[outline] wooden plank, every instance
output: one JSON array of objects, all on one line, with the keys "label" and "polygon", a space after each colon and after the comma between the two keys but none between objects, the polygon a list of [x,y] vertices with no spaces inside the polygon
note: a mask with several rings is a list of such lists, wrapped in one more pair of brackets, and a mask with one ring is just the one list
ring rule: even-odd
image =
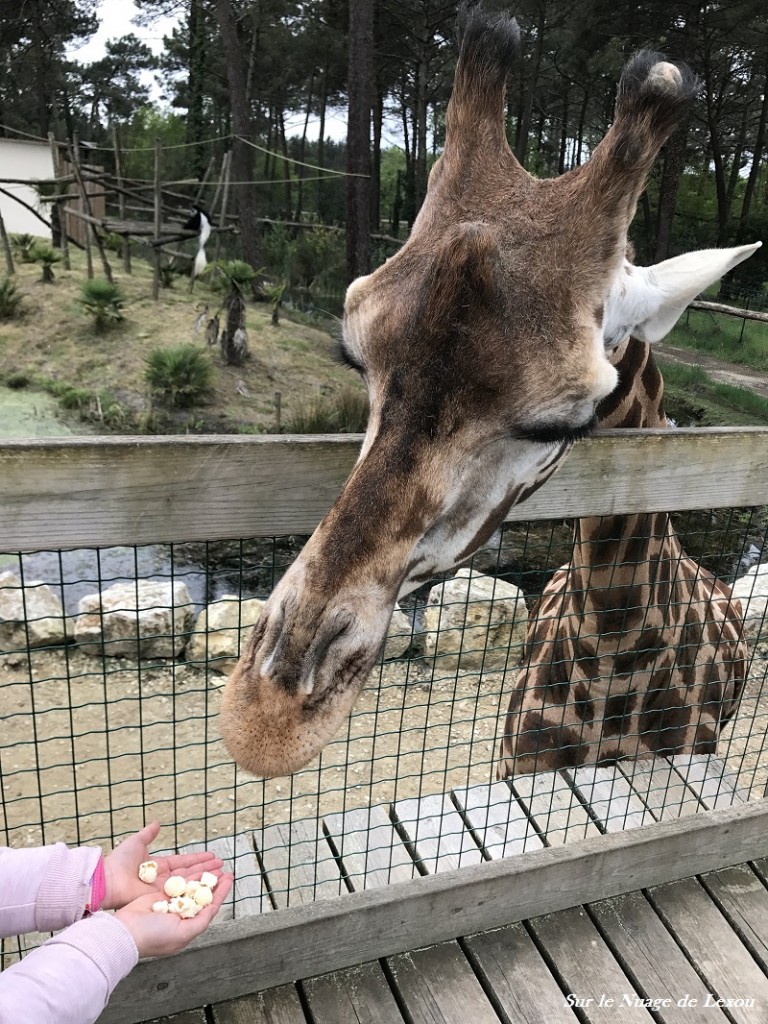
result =
[{"label": "wooden plank", "polygon": [[614,1024],[618,1019],[624,1024],[651,1024],[653,1017],[642,1004],[642,995],[638,993],[582,907],[575,907],[553,915],[547,915],[529,922],[530,927],[557,973],[565,990],[564,1002],[580,1010],[583,1020],[589,1024]]},{"label": "wooden plank", "polygon": [[404,1024],[402,1016],[381,967],[376,963],[362,966],[312,979],[302,984],[314,1024]]},{"label": "wooden plank", "polygon": [[325,828],[342,861],[345,873],[353,889],[358,890],[377,887],[399,881],[407,881],[419,873],[415,864],[395,830],[385,810],[380,805],[369,808],[354,809],[341,814],[327,815],[324,819]]},{"label": "wooden plank", "polygon": [[544,845],[529,818],[509,787],[502,782],[452,791],[456,800],[483,851],[488,858],[505,857],[540,848]]},{"label": "wooden plank", "polygon": [[[4,549],[12,550],[223,539],[311,532],[328,510],[358,457],[360,436],[279,436],[102,437],[5,441],[0,445],[0,519]],[[509,514],[507,519],[524,520],[696,508],[705,500],[708,508],[768,504],[768,429],[748,428],[606,431],[577,443],[555,476]]]},{"label": "wooden plank", "polygon": [[577,1018],[573,1009],[568,1006],[561,988],[522,924],[517,924],[509,927],[469,937],[464,942],[465,951],[487,990],[491,989],[506,1017],[517,1024],[576,1024]]},{"label": "wooden plank", "polygon": [[409,952],[393,958],[390,962],[392,977],[405,1008],[409,1024],[468,1024],[499,1024],[498,1017],[457,943],[451,942],[414,952]]},{"label": "wooden plank", "polygon": [[243,833],[233,837],[218,837],[206,843],[187,844],[179,849],[179,853],[190,853],[208,849],[224,861],[224,869],[235,873],[235,879],[233,887],[219,912],[219,919],[226,920],[246,915],[263,913],[271,910],[272,906],[264,879],[255,854],[253,838],[250,833]]},{"label": "wooden plank", "polygon": [[766,886],[768,886],[768,858],[753,860],[752,867],[753,869]]},{"label": "wooden plank", "polygon": [[420,866],[429,873],[454,869],[483,862],[483,856],[448,795],[444,794],[398,801],[393,807],[393,819],[411,847]]},{"label": "wooden plank", "polygon": [[725,764],[721,758],[713,755],[674,755],[668,759],[679,775],[696,794],[704,806],[709,809],[718,809],[745,802],[745,797],[737,791],[735,782],[736,774],[727,772]]},{"label": "wooden plank", "polygon": [[293,985],[286,985],[281,987],[262,992],[255,995],[214,1005],[212,1011],[215,1024],[308,1024],[298,995]]},{"label": "wooden plank", "polygon": [[685,783],[680,775],[665,758],[643,758],[636,761],[619,762],[617,767],[627,779],[633,791],[651,812],[656,820],[662,820],[672,817],[679,817],[696,813],[704,806],[699,800],[695,792]]},{"label": "wooden plank", "polygon": [[207,1024],[207,1018],[204,1008],[199,1008],[170,1016],[165,1016],[161,1018],[154,1018],[145,1024]]},{"label": "wooden plank", "polygon": [[254,834],[273,900],[282,907],[332,898],[347,893],[348,889],[342,878],[341,871],[323,832],[322,825],[312,818],[268,827]]},{"label": "wooden plank", "polygon": [[648,827],[595,837],[446,872],[422,876],[406,882],[288,908],[280,913],[255,915],[213,925],[189,947],[173,957],[141,962],[119,985],[99,1024],[133,1024],[144,1019],[148,999],[156,1013],[171,1013],[366,962],[454,937],[494,928],[539,915],[664,882],[768,856],[768,803],[754,800],[746,804],[667,821]]},{"label": "wooden plank", "polygon": [[761,967],[768,973],[768,891],[759,876],[747,864],[728,868],[701,876],[700,881]]},{"label": "wooden plank", "polygon": [[557,772],[539,772],[534,774],[517,775],[508,780],[510,785],[528,814],[532,816],[540,832],[544,834],[546,844],[551,845],[601,834],[566,778]]},{"label": "wooden plank", "polygon": [[719,999],[745,1001],[748,1005],[740,1006],[727,1003],[726,1008],[735,1024],[764,1024],[768,1015],[768,980],[701,884],[694,877],[649,889],[648,897],[700,975],[706,978],[707,984]]},{"label": "wooden plank", "polygon": [[[691,1024],[692,1019],[710,1021],[714,1024],[725,1024],[727,1018],[717,1006],[705,1006],[711,994],[643,893],[632,893],[591,904],[589,909],[598,922],[603,936],[626,970],[634,977],[644,996],[653,1001],[665,1024]],[[622,1007],[623,993],[616,993],[618,1007]]]},{"label": "wooden plank", "polygon": [[616,768],[604,768],[592,766],[585,766],[577,769],[564,769],[564,773],[594,817],[606,832],[618,832],[650,824],[655,820],[653,815],[645,806],[633,791],[624,775]]}]

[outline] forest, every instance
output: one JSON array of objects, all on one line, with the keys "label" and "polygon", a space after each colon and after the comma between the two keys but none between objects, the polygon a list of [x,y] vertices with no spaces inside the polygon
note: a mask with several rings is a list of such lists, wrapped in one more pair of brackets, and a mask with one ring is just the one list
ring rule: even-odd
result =
[{"label": "forest", "polygon": [[[96,32],[99,6],[96,0],[7,0],[0,7],[0,135],[68,139],[76,132],[109,168],[116,137],[125,153],[124,175],[151,178],[154,140],[170,148],[167,171],[179,179],[200,180],[212,157],[231,149],[234,208],[239,221],[238,254],[256,268],[279,259],[297,225],[327,225],[346,230],[346,246],[334,271],[337,286],[380,262],[406,234],[424,197],[429,170],[440,151],[455,59],[456,3],[431,0],[136,0],[139,26],[151,26],[163,15],[178,19],[158,58],[135,33],[109,41],[102,59],[77,63],[75,46]],[[670,140],[656,166],[632,229],[638,262],[652,262],[691,248],[768,239],[768,137],[768,7],[763,0],[642,0],[515,0],[514,5],[485,0],[488,8],[512,7],[522,30],[522,49],[508,84],[508,137],[516,156],[536,176],[556,176],[585,161],[611,122],[617,81],[624,61],[637,49],[648,46],[690,64],[700,79],[700,96],[685,124]],[[768,278],[768,246],[742,266],[731,291],[757,298]],[[334,113],[346,122],[346,137],[331,139],[325,127]],[[329,262],[327,253],[309,253],[306,259]],[[160,89],[149,89],[148,71],[154,72]],[[265,228],[264,219],[283,223]]]}]

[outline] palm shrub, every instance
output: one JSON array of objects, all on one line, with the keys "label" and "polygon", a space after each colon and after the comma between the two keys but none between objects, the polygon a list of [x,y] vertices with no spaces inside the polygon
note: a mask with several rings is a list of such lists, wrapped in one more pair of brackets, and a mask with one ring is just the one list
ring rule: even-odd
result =
[{"label": "palm shrub", "polygon": [[30,263],[34,262],[34,258],[32,254],[37,240],[34,236],[28,233],[18,233],[10,236],[10,242],[13,253],[22,263]]},{"label": "palm shrub", "polygon": [[45,283],[54,283],[53,265],[61,261],[62,257],[52,246],[43,242],[38,242],[31,248],[31,261],[40,264],[42,268],[42,272],[41,281]]},{"label": "palm shrub", "polygon": [[208,397],[212,389],[213,377],[213,365],[205,353],[191,344],[184,344],[174,347],[152,351],[146,361],[147,365],[145,377],[154,395],[160,400],[171,406],[178,408],[188,408],[201,403]]},{"label": "palm shrub", "polygon": [[115,325],[125,319],[123,311],[125,300],[118,286],[104,279],[97,278],[84,282],[81,288],[81,294],[78,300],[85,312],[93,318],[95,328],[100,331]]},{"label": "palm shrub", "polygon": [[0,319],[12,319],[19,313],[22,302],[22,297],[13,281],[9,277],[0,281]]},{"label": "palm shrub", "polygon": [[219,263],[218,268],[228,286],[228,292],[224,301],[226,316],[225,326],[221,333],[219,341],[223,360],[228,365],[243,365],[249,354],[245,320],[246,310],[244,292],[257,276],[257,272],[246,262],[239,260],[232,260]]}]

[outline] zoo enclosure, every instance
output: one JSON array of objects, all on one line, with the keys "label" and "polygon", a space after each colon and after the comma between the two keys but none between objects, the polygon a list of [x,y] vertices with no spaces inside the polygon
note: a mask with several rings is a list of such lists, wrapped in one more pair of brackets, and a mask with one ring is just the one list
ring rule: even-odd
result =
[{"label": "zoo enclosure", "polygon": [[[498,668],[460,688],[471,674],[425,658],[402,664],[396,679],[391,666],[377,667],[346,733],[329,747],[319,762],[290,779],[255,783],[236,772],[216,737],[217,679],[214,663],[131,661],[82,655],[70,645],[58,653],[18,650],[0,672],[4,729],[0,747],[3,840],[18,844],[56,840],[112,842],[153,814],[177,823],[170,845],[232,840],[230,856],[240,880],[252,873],[253,853],[234,842],[246,830],[275,828],[274,846],[288,836],[288,881],[243,898],[233,921],[217,927],[203,953],[236,962],[258,950],[259,978],[273,984],[286,979],[285,954],[310,927],[333,940],[330,951],[318,936],[298,959],[316,971],[384,954],[383,944],[436,941],[458,926],[447,905],[462,908],[462,928],[485,927],[600,896],[749,858],[765,839],[766,809],[760,802],[657,824],[632,841],[609,835],[459,870],[459,876],[424,877],[380,891],[352,893],[341,901],[325,898],[356,888],[354,876],[330,893],[321,869],[334,855],[317,838],[291,846],[295,826],[325,816],[426,797],[487,782],[494,769],[496,730],[512,685]],[[328,509],[357,456],[357,438],[192,438],[79,440],[5,443],[0,451],[2,548],[12,555],[0,567],[26,572],[21,552],[54,551],[62,571],[70,549],[92,552],[91,585],[112,582],[102,557],[113,544],[125,545],[139,575],[144,545],[168,545],[167,577],[185,578],[177,546],[182,541],[206,546],[236,538],[272,538],[268,572],[273,580],[292,559],[298,544],[274,539],[307,535]],[[768,432],[758,429],[607,432],[577,446],[561,471],[523,506],[511,510],[509,531],[523,523],[585,515],[677,510],[758,509],[725,519],[742,535],[727,550],[737,552],[766,525],[758,510],[768,503]],[[754,648],[757,677],[725,751],[724,794],[731,783],[758,798],[765,783],[765,654]],[[395,939],[382,932],[382,920],[393,913],[402,924]],[[254,553],[251,540],[235,544],[237,555],[248,561]],[[557,886],[543,885],[541,872],[557,873]],[[255,919],[253,911],[290,907]],[[710,534],[709,551],[726,545]],[[265,860],[273,847],[262,844],[259,856]],[[136,993],[149,975],[138,973]],[[349,938],[338,940],[342,920]],[[541,833],[551,833],[546,812]],[[697,849],[694,834],[708,837]],[[95,735],[97,747],[82,747]]]}]

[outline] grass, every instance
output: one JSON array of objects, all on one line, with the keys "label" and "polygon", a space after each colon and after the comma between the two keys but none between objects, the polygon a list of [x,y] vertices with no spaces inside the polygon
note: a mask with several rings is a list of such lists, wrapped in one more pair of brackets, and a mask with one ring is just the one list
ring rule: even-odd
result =
[{"label": "grass", "polygon": [[768,323],[753,321],[745,321],[735,317],[703,310],[689,310],[664,341],[669,344],[705,352],[727,362],[748,366],[758,370],[768,371]]},{"label": "grass", "polygon": [[728,384],[714,381],[701,366],[690,366],[667,362],[659,358],[658,363],[665,381],[665,398],[664,403],[667,413],[679,426],[758,425],[768,424],[768,399],[747,390]]},{"label": "grass", "polygon": [[[112,259],[112,271],[125,299],[125,320],[104,334],[97,334],[77,301],[87,277],[83,253],[73,251],[71,272],[58,265],[54,284],[41,285],[39,266],[18,263],[15,283],[25,302],[20,316],[3,323],[0,341],[0,384],[25,382],[30,389],[51,390],[50,381],[58,382],[74,424],[84,412],[90,420],[95,406],[100,427],[130,433],[159,426],[152,414],[151,390],[145,379],[146,359],[153,350],[191,344],[210,357],[214,367],[211,399],[193,421],[175,415],[165,422],[165,429],[230,433],[241,432],[270,433],[277,430],[275,392],[280,392],[284,425],[322,390],[330,400],[351,388],[364,396],[364,387],[333,359],[334,344],[329,333],[287,318],[277,327],[271,326],[269,304],[248,304],[246,317],[251,357],[241,368],[223,365],[218,350],[207,348],[204,332],[194,333],[194,323],[207,306],[210,317],[218,310],[223,296],[199,281],[190,296],[185,283],[173,289],[162,289],[159,302],[152,301],[152,272],[148,264],[135,257],[131,276],[124,273],[118,259]],[[99,414],[107,394],[123,413],[106,424]]]}]

